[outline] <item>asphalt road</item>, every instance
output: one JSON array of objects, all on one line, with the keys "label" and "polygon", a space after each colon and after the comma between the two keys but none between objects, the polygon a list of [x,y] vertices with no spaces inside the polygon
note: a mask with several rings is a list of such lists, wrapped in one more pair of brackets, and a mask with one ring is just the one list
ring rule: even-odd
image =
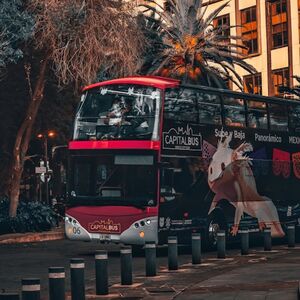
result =
[{"label": "asphalt road", "polygon": [[[104,249],[108,250],[109,256],[109,278],[111,284],[120,282],[120,264],[119,247],[112,245],[109,246],[95,243],[77,242],[65,240],[54,241],[24,244],[4,245],[0,245],[0,291],[12,292],[21,289],[21,278],[41,278],[42,294],[46,295],[48,280],[48,267],[60,266],[64,266],[66,271],[66,286],[69,291],[69,263],[71,258],[84,258],[86,265],[85,270],[86,286],[90,288],[94,286],[94,257],[95,251]],[[144,275],[144,258],[142,253],[134,257],[133,266],[135,276],[139,276]],[[160,266],[167,266],[167,253],[166,249],[159,249],[157,264]],[[182,248],[179,263],[185,263],[191,260],[187,250]]]},{"label": "asphalt road", "polygon": [[68,241],[61,240],[59,241],[43,242],[27,244],[0,245],[0,289],[7,292],[20,291],[22,278],[41,278],[42,299],[47,299],[48,267],[59,266],[64,266],[66,270],[66,285],[67,293],[70,289],[69,263],[71,258],[84,258],[86,265],[85,271],[86,287],[90,295],[95,294],[94,269],[94,255],[96,250],[106,249],[109,253],[109,272],[110,290],[112,294],[121,295],[125,299],[161,299],[198,300],[202,299],[209,300],[263,299],[282,300],[296,299],[300,276],[300,244],[290,250],[286,245],[276,245],[272,251],[264,252],[261,245],[251,248],[249,256],[241,256],[239,249],[229,249],[227,259],[217,259],[215,252],[203,253],[203,264],[196,266],[191,265],[191,257],[188,248],[180,248],[179,254],[179,271],[167,271],[167,248],[159,249],[157,263],[159,270],[158,276],[150,279],[144,278],[144,258],[142,254],[134,257],[133,261],[134,281],[137,286],[127,287],[122,287],[115,285],[120,283],[120,267],[119,246],[105,246],[101,244]]}]

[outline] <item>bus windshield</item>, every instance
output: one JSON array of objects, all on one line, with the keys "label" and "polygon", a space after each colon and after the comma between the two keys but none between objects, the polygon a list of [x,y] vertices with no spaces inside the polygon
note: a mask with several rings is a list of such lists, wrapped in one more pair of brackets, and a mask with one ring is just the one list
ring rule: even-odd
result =
[{"label": "bus windshield", "polygon": [[74,140],[118,140],[122,139],[153,140],[158,140],[158,131],[160,104],[160,92],[157,88],[129,85],[110,85],[92,89],[87,91],[83,98],[78,112],[76,118],[74,136]]},{"label": "bus windshield", "polygon": [[156,205],[156,180],[153,156],[149,155],[142,155],[138,156],[132,155],[103,155],[99,156],[77,156],[72,159],[73,178],[71,178],[70,195],[71,204],[82,205],[116,205],[135,206],[139,207]]}]

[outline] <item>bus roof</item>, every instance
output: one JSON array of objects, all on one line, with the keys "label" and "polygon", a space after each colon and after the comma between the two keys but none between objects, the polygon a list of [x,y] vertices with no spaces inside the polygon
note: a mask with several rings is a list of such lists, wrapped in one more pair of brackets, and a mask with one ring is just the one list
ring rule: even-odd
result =
[{"label": "bus roof", "polygon": [[83,92],[87,90],[102,86],[108,85],[129,84],[141,85],[150,86],[162,89],[175,87],[179,86],[180,82],[180,81],[175,79],[162,77],[154,76],[130,76],[132,77],[127,77],[123,78],[110,80],[97,83],[90,85],[87,86],[83,88]]}]

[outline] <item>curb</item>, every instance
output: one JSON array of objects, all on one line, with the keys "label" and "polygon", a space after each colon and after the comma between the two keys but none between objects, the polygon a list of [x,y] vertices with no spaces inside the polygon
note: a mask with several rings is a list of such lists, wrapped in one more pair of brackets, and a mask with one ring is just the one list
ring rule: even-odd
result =
[{"label": "curb", "polygon": [[0,236],[0,245],[3,244],[12,244],[25,243],[38,242],[56,240],[60,240],[65,239],[65,235],[64,231],[48,231],[50,232],[30,233],[24,233],[8,234]]}]

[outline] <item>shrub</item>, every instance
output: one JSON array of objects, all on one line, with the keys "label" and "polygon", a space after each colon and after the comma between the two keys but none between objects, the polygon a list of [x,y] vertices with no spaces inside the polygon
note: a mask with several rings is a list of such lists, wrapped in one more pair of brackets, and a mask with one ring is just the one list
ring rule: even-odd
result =
[{"label": "shrub", "polygon": [[9,217],[9,199],[4,197],[0,199],[0,234],[21,232],[31,232],[46,231],[57,225],[58,221],[58,217],[54,211],[48,206],[39,202],[30,202],[20,201],[17,211],[17,216],[14,218]]}]

